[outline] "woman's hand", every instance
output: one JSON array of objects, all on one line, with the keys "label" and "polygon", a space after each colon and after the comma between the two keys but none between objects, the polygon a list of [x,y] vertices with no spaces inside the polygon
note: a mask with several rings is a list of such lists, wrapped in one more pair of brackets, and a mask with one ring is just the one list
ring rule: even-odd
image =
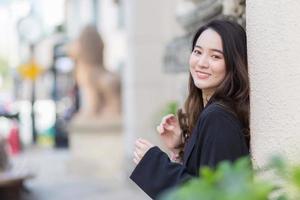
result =
[{"label": "woman's hand", "polygon": [[163,118],[159,126],[157,126],[157,130],[163,142],[169,150],[175,153],[176,153],[183,143],[182,138],[181,131],[178,120],[173,114],[169,114],[164,117]]},{"label": "woman's hand", "polygon": [[136,165],[137,165],[149,149],[153,147],[154,145],[152,144],[148,141],[144,139],[140,138],[141,139],[136,140],[135,145],[134,158],[133,160]]}]

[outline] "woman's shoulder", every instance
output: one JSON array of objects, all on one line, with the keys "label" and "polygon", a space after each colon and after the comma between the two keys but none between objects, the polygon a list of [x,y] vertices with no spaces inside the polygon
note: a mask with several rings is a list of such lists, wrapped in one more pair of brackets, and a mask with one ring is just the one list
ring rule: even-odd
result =
[{"label": "woman's shoulder", "polygon": [[225,120],[229,122],[238,125],[240,128],[241,126],[240,122],[234,113],[229,108],[222,104],[217,102],[214,102],[206,106],[200,115],[200,121],[207,120],[212,121]]},{"label": "woman's shoulder", "polygon": [[203,116],[212,115],[216,113],[219,113],[230,114],[230,112],[226,107],[221,104],[217,102],[213,102],[209,104],[208,104],[203,110],[201,114]]}]

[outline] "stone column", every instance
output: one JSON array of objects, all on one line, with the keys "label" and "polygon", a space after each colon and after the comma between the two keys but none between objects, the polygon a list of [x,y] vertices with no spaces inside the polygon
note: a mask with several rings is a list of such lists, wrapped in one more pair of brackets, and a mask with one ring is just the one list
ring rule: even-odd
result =
[{"label": "stone column", "polygon": [[180,81],[177,76],[167,75],[163,73],[163,57],[165,49],[165,45],[180,31],[174,17],[175,13],[176,1],[172,0],[153,0],[149,1],[143,0],[124,0],[125,12],[125,27],[127,36],[127,50],[126,63],[123,72],[123,102],[124,124],[125,166],[131,172],[132,156],[134,145],[134,141],[139,137],[143,137],[158,145],[158,139],[155,128],[156,115],[169,100],[176,99],[180,94],[176,91],[177,85]]},{"label": "stone column", "polygon": [[252,149],[253,157],[255,161],[259,166],[265,163],[270,155],[279,153],[293,162],[300,161],[300,104],[300,64],[299,60],[300,46],[300,25],[299,21],[300,17],[300,2],[297,0],[292,0],[288,1],[284,0],[270,1],[252,0],[247,2],[247,11],[246,11],[248,43],[249,66],[251,86],[251,119]]}]

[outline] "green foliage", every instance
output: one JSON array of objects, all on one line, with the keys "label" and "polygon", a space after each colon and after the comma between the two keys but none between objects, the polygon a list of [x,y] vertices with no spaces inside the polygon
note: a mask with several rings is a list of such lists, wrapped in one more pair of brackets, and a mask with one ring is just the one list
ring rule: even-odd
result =
[{"label": "green foliage", "polygon": [[173,114],[176,115],[177,113],[177,111],[179,107],[179,103],[176,101],[171,101],[169,102],[165,105],[157,112],[155,114],[153,119],[153,123],[155,126],[156,127],[161,121],[163,117],[169,114]]},{"label": "green foliage", "polygon": [[200,169],[200,176],[189,181],[183,185],[163,195],[161,199],[164,200],[268,200],[271,194],[278,193],[274,198],[272,195],[272,199],[277,200],[296,200],[300,199],[300,166],[291,166],[287,165],[287,162],[278,157],[274,157],[269,163],[264,170],[269,170],[274,171],[278,178],[270,180],[263,180],[255,178],[261,171],[259,170],[253,171],[249,158],[242,158],[233,163],[226,161],[220,163],[216,169],[212,169],[205,167]]},{"label": "green foliage", "polygon": [[176,115],[179,105],[177,101],[170,101],[162,111],[161,114],[161,116],[166,116],[164,115],[172,114]]},{"label": "green foliage", "polygon": [[281,195],[279,199],[281,200],[281,198],[284,200],[299,200],[300,198],[300,166],[290,165],[288,165],[287,161],[286,161],[279,157],[274,157],[269,164],[268,167],[270,170],[274,170],[277,176],[276,186],[281,193]]},{"label": "green foliage", "polygon": [[294,185],[298,188],[299,191],[300,189],[300,166],[298,166],[293,168],[292,167],[291,176],[291,180]]}]

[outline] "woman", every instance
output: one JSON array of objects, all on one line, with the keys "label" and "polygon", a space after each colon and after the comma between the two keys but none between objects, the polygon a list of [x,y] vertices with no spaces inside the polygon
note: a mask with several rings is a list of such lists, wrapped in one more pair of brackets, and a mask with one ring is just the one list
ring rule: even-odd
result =
[{"label": "woman", "polygon": [[[224,160],[233,161],[241,157],[249,155],[249,86],[247,64],[246,34],[243,28],[239,25],[233,22],[222,20],[214,20],[199,29],[194,37],[192,45],[192,52],[189,59],[190,69],[189,93],[184,106],[184,111],[178,110],[178,119],[172,115],[165,116],[161,123],[157,128],[162,140],[170,151],[175,155],[171,161],[168,155],[152,144],[143,138],[136,141],[136,148],[134,154],[134,161],[137,165],[130,177],[133,181],[147,193],[151,198],[155,198],[164,190],[182,183],[194,176],[198,176],[199,168],[205,166],[216,167],[218,163]],[[183,156],[180,152],[183,146]]]}]

